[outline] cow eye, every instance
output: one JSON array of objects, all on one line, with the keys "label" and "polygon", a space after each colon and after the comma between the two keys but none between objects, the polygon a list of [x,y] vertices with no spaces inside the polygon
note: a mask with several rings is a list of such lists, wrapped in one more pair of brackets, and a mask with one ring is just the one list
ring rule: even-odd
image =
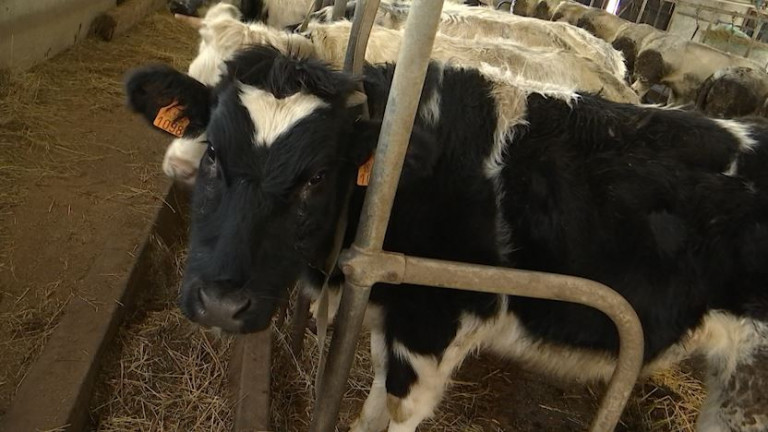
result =
[{"label": "cow eye", "polygon": [[308,184],[310,186],[314,186],[320,183],[325,179],[326,173],[325,171],[320,171],[317,173],[309,179]]},{"label": "cow eye", "polygon": [[216,161],[216,154],[215,150],[213,146],[209,144],[206,150],[206,157],[210,160],[208,161],[212,163]]},{"label": "cow eye", "polygon": [[220,177],[220,172],[217,159],[216,152],[213,146],[209,144],[206,150],[205,157],[205,163],[206,171],[208,176],[218,178]]}]

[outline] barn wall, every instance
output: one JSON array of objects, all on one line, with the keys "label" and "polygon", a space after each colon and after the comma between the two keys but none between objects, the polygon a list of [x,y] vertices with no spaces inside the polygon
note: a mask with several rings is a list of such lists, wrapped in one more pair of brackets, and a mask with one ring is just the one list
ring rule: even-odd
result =
[{"label": "barn wall", "polygon": [[91,22],[95,16],[115,6],[117,0],[0,0],[0,68],[24,69],[53,56],[87,36]]}]

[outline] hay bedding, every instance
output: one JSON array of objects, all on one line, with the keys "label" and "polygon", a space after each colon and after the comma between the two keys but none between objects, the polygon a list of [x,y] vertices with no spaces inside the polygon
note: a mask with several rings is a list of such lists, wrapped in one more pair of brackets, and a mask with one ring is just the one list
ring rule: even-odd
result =
[{"label": "hay bedding", "polygon": [[[132,214],[137,226],[151,219],[165,181],[155,165],[154,155],[138,154],[130,138],[125,136],[108,139],[110,135],[124,134],[127,117],[112,117],[113,121],[96,124],[94,119],[103,118],[120,111],[124,103],[122,76],[128,68],[147,62],[166,62],[182,68],[192,59],[197,41],[195,32],[179,24],[166,12],[150,17],[132,32],[110,43],[90,39],[27,71],[0,71],[0,418],[5,412],[16,390],[56,326],[69,299],[80,295],[78,283],[90,266],[94,248],[101,246],[100,238],[92,234],[106,227],[122,226],[112,233],[117,243],[139,234],[140,226],[132,232],[122,224],[127,217],[111,217],[112,210]],[[54,256],[52,261],[37,265],[42,256]],[[104,169],[106,175],[94,174],[94,164]]]},{"label": "hay bedding", "polygon": [[[104,432],[139,431],[231,431],[233,404],[229,391],[228,366],[234,338],[213,334],[191,323],[179,311],[176,303],[185,250],[170,250],[154,238],[153,269],[157,286],[146,288],[136,313],[122,328],[101,374],[91,409],[92,430]],[[435,416],[420,427],[421,432],[539,432],[567,432],[586,429],[603,392],[602,386],[572,385],[547,381],[545,377],[520,371],[508,363],[494,358],[469,358],[455,378]],[[306,432],[309,428],[314,397],[313,383],[317,368],[318,349],[316,336],[310,331],[305,332],[304,351],[296,355],[289,348],[290,313],[284,322],[274,324],[271,400],[272,430],[279,432]],[[700,381],[689,372],[677,369],[657,375],[649,382],[638,386],[617,431],[674,432],[694,432],[695,417],[703,395]],[[345,431],[361,408],[373,377],[368,347],[369,339],[365,334],[360,340],[340,416],[338,431]]]},{"label": "hay bedding", "polygon": [[[419,429],[420,432],[570,432],[576,430],[586,430],[595,412],[604,389],[602,385],[581,385],[549,381],[543,376],[519,370],[507,361],[482,356],[469,358],[455,377],[434,417],[424,422]],[[669,370],[656,375],[648,381],[637,386],[617,430],[627,432],[695,432],[695,420],[704,395],[701,381],[686,367]],[[304,351],[297,356],[289,350],[288,329],[287,324],[279,328],[275,327],[272,374],[272,406],[271,410],[273,430],[281,432],[303,432],[309,430],[314,394],[314,375],[317,369],[317,337],[309,331],[305,334]],[[369,350],[369,338],[364,334],[360,340],[341,410],[338,431],[345,431],[355,418],[362,406],[373,378]]]},{"label": "hay bedding", "polygon": [[104,432],[135,431],[229,431],[232,420],[232,406],[228,391],[228,362],[231,354],[233,338],[214,335],[187,320],[178,309],[176,301],[185,251],[168,249],[160,240],[153,238],[152,262],[154,267],[150,270],[157,284],[143,291],[135,313],[120,330],[115,345],[107,356],[91,408],[92,430]]}]

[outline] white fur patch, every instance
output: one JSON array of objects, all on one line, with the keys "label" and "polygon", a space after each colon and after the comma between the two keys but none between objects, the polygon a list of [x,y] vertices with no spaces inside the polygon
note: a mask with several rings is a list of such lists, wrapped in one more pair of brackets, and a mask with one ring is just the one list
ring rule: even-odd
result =
[{"label": "white fur patch", "polygon": [[389,432],[413,432],[422,421],[431,416],[439,403],[453,373],[467,356],[472,346],[460,342],[468,339],[461,334],[463,329],[460,329],[458,334],[454,341],[443,354],[439,361],[436,357],[416,354],[411,352],[399,342],[394,340],[392,348],[395,355],[409,363],[417,375],[418,379],[411,387],[408,394],[403,399],[390,398],[389,412],[392,419],[389,428]]},{"label": "white fur patch", "polygon": [[350,432],[379,432],[387,428],[390,419],[387,407],[386,375],[387,371],[387,357],[385,336],[380,328],[376,330],[372,330],[370,342],[371,359],[374,371],[374,377],[372,385],[359,416],[352,425]]},{"label": "white fur patch", "polygon": [[265,8],[267,15],[266,25],[282,30],[287,26],[301,23],[310,7],[313,3],[313,0],[266,0]]},{"label": "white fur patch", "polygon": [[328,106],[328,104],[316,96],[303,93],[297,93],[282,99],[276,98],[273,94],[257,88],[245,85],[240,85],[240,99],[248,111],[254,123],[255,129],[254,143],[257,145],[270,146],[277,138],[288,130],[294,125],[317,110]]},{"label": "white fur patch", "polygon": [[727,170],[722,174],[729,176],[737,176],[737,171],[738,161],[741,153],[753,152],[759,143],[750,136],[750,130],[748,126],[737,121],[722,119],[715,119],[714,121],[738,140],[739,144],[739,152],[734,157]]},{"label": "white fur patch", "polygon": [[739,150],[742,152],[752,152],[759,143],[750,136],[750,128],[746,125],[737,121],[720,119],[713,120],[739,140]]},{"label": "white fur patch", "polygon": [[173,179],[190,185],[194,184],[196,174],[202,158],[205,153],[207,147],[205,143],[205,134],[195,138],[180,138],[174,139],[166,151],[162,166],[164,173],[169,177]]},{"label": "white fur patch", "polygon": [[438,81],[432,90],[431,94],[427,96],[427,100],[422,103],[419,111],[419,115],[428,125],[433,126],[438,123],[440,116],[440,109],[443,74],[443,65],[438,62],[433,63],[433,67],[438,69],[437,73]]}]

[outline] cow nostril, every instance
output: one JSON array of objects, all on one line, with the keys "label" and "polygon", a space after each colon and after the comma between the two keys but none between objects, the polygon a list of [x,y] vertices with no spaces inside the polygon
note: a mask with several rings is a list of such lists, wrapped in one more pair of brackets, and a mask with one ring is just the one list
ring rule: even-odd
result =
[{"label": "cow nostril", "polygon": [[251,305],[251,300],[238,292],[229,292],[221,290],[218,285],[202,286],[198,291],[198,297],[201,308],[201,315],[206,316],[211,319],[238,321],[240,315],[248,310]]}]

